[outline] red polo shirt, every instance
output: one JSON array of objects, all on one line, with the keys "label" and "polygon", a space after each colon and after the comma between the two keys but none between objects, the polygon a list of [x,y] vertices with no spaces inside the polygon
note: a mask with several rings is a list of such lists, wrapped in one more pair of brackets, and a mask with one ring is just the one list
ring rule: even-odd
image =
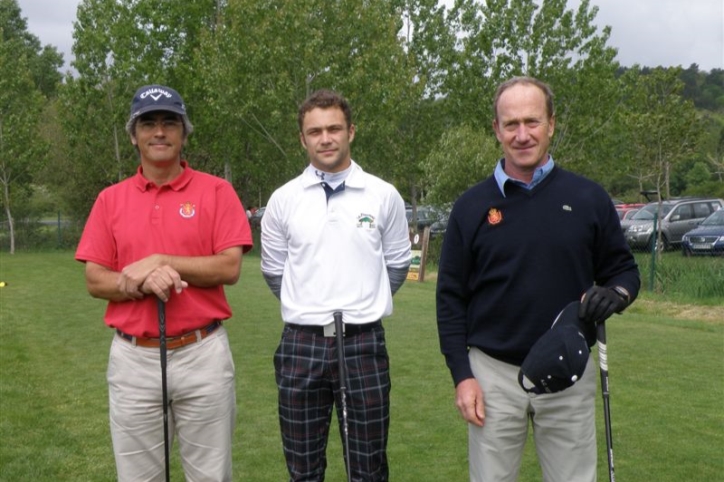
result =
[{"label": "red polo shirt", "polygon": [[[192,169],[182,160],[183,173],[171,182],[160,187],[143,177],[141,166],[135,176],[103,190],[95,201],[74,257],[81,262],[90,261],[119,272],[129,264],[156,253],[181,256],[209,256],[234,246],[242,246],[245,253],[252,248],[252,235],[242,203],[230,183],[220,178]],[[201,288],[189,285],[180,295],[173,292],[166,308],[167,336],[175,336],[204,326],[216,319],[228,319],[232,313],[225,296],[223,286]],[[105,324],[134,336],[158,337],[157,305],[155,296],[147,296],[141,300],[118,302],[109,302],[105,316]]]}]

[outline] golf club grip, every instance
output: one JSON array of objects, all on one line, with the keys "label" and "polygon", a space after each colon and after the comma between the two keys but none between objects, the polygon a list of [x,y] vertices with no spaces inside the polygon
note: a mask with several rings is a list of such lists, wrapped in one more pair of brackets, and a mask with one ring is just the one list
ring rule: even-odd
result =
[{"label": "golf club grip", "polygon": [[167,378],[167,358],[166,335],[166,321],[165,302],[157,297],[157,306],[159,329],[160,360],[161,370],[162,395],[163,413],[164,447],[164,452],[165,458],[164,462],[165,468],[165,478],[166,482],[170,482],[170,452],[168,430],[168,401]]},{"label": "golf club grip", "polygon": [[343,316],[341,311],[335,311],[333,314],[334,324],[335,322],[335,327],[343,323]]},{"label": "golf club grip", "polygon": [[165,341],[166,329],[165,303],[165,302],[159,298],[157,298],[157,305],[159,328],[159,340]]},{"label": "golf club grip", "polygon": [[337,311],[333,313],[338,355],[338,366],[340,385],[340,397],[342,412],[342,419],[343,441],[346,471],[347,475],[347,481],[351,482],[351,465],[349,441],[348,416],[346,401],[346,364],[344,348],[344,333],[343,316],[341,311]]},{"label": "golf club grip", "polygon": [[333,315],[339,360],[339,369],[340,387],[343,392],[346,388],[346,369],[344,345],[344,335],[343,316],[341,311],[335,311]]},{"label": "golf club grip", "polygon": [[609,482],[615,482],[615,474],[613,452],[613,445],[612,428],[610,412],[610,395],[609,382],[608,359],[605,322],[597,323],[597,340],[600,369],[604,420],[607,449],[607,457],[609,472]]}]

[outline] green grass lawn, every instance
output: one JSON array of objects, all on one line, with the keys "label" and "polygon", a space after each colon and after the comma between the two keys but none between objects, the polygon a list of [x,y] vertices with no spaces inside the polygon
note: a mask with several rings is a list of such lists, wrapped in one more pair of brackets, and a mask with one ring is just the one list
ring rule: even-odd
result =
[{"label": "green grass lawn", "polygon": [[[105,372],[112,331],[102,323],[105,302],[90,298],[85,289],[82,265],[72,260],[73,252],[0,255],[0,280],[10,284],[0,290],[0,481],[115,481],[115,471],[108,424]],[[624,481],[710,482],[724,478],[724,320],[687,320],[651,312],[641,305],[608,323],[611,406],[617,479]],[[454,389],[438,345],[435,320],[434,281],[406,284],[395,298],[395,314],[385,321],[392,372],[392,417],[389,450],[392,481],[450,482],[467,480],[467,431],[453,404]],[[268,290],[260,274],[258,256],[245,257],[240,283],[226,290],[236,316],[227,325],[237,368],[238,420],[234,450],[235,480],[259,482],[287,480],[278,428],[272,356],[281,330],[278,302]],[[330,437],[328,479],[333,482],[345,480],[339,438],[334,428]],[[527,445],[520,481],[541,481],[532,443]],[[599,395],[599,481],[608,480],[603,427]],[[172,480],[184,480],[174,450]]]}]

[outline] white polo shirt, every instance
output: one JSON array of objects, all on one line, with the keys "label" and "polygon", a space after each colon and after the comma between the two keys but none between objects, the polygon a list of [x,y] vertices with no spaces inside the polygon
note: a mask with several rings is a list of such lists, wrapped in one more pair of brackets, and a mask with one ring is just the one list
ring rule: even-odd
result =
[{"label": "white polo shirt", "polygon": [[320,180],[309,167],[299,176],[275,191],[271,197],[262,218],[262,254],[261,269],[265,275],[282,276],[281,297],[281,314],[284,322],[309,325],[325,325],[332,322],[334,311],[342,311],[345,323],[369,323],[390,315],[392,311],[392,296],[386,267],[403,268],[410,264],[411,248],[403,199],[392,185],[365,172],[353,161],[343,191],[333,194],[328,201]]}]

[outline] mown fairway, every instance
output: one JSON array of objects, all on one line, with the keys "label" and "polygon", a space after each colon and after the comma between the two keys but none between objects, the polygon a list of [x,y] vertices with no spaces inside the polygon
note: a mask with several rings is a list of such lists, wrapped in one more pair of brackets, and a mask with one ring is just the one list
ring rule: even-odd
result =
[{"label": "mown fairway", "polygon": [[[82,264],[73,261],[71,252],[0,255],[0,280],[10,284],[0,290],[0,481],[113,481],[115,474],[107,417],[106,364],[112,332],[102,322],[105,302],[90,298],[85,291]],[[722,479],[724,466],[724,307],[709,307],[709,313],[721,309],[722,317],[672,316],[657,308],[660,304],[652,296],[647,295],[626,314],[608,323],[612,415],[617,479],[632,482],[709,482]],[[395,314],[385,322],[393,377],[391,438],[389,448],[392,480],[402,482],[451,482],[467,480],[466,429],[453,406],[453,387],[438,346],[434,312],[434,281],[406,284],[395,298]],[[286,480],[277,420],[272,357],[281,329],[277,300],[270,294],[260,274],[258,256],[245,257],[241,282],[227,291],[236,316],[227,324],[237,367],[238,421],[234,450],[235,480],[257,482]],[[334,482],[345,480],[337,431],[330,436],[328,480]],[[532,445],[528,445],[520,481],[541,480]],[[599,481],[608,480],[602,417],[599,410]],[[172,480],[184,480],[177,458],[174,454]]]}]

